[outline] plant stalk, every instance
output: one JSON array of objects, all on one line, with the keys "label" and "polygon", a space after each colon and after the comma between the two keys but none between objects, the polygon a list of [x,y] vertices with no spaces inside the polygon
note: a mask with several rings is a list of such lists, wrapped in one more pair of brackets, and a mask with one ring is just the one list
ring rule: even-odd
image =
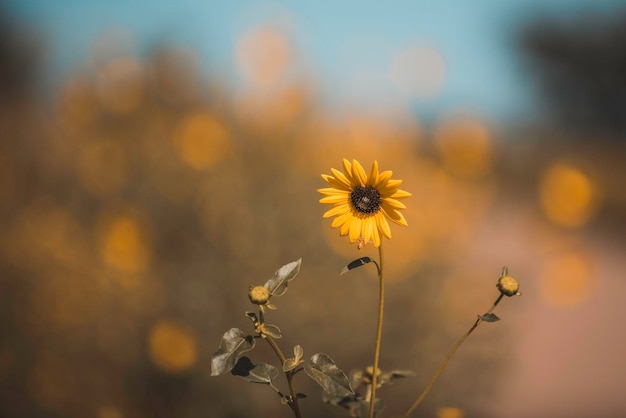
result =
[{"label": "plant stalk", "polygon": [[[429,392],[449,361],[461,345],[467,338],[478,326],[482,321],[479,317],[475,322],[461,338],[456,342],[439,367],[424,390],[417,399],[407,411],[403,417],[409,417],[415,410]],[[502,299],[504,295],[501,293],[491,307],[485,314],[491,313]]]},{"label": "plant stalk", "polygon": [[382,335],[384,304],[384,280],[383,269],[384,263],[382,246],[382,242],[379,248],[379,264],[377,264],[379,280],[379,302],[378,317],[376,338],[374,356],[372,376],[370,405],[368,417],[373,418],[374,414],[378,376],[378,368]]},{"label": "plant stalk", "polygon": [[[291,408],[296,418],[302,418],[298,402],[297,394],[292,383],[293,375],[292,370],[284,373],[285,374],[289,389],[291,400],[288,404]],[[264,335],[263,337],[268,343],[271,347],[279,359],[282,367],[286,360],[285,356],[276,342],[272,337],[268,335]],[[260,309],[260,322],[263,323],[264,319],[263,311]]]}]

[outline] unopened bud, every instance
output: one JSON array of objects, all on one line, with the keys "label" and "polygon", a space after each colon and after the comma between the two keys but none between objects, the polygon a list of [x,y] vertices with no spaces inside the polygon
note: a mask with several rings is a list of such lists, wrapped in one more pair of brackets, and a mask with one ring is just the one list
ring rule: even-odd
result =
[{"label": "unopened bud", "polygon": [[520,286],[518,281],[514,278],[507,274],[503,274],[499,279],[497,285],[498,290],[503,294],[510,297],[513,296],[518,295]]},{"label": "unopened bud", "polygon": [[260,286],[255,286],[250,288],[248,296],[250,300],[253,304],[259,305],[263,305],[268,302],[270,297],[270,293],[268,289],[263,286],[259,285]]}]

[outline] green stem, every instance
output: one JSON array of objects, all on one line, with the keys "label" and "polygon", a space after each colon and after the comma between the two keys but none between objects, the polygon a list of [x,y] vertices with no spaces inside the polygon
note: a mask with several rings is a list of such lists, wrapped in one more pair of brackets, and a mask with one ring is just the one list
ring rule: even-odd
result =
[{"label": "green stem", "polygon": [[380,353],[380,348],[382,336],[383,315],[384,309],[384,279],[383,270],[384,262],[383,257],[382,242],[379,248],[379,265],[377,265],[378,269],[379,283],[379,301],[378,318],[374,357],[371,387],[371,394],[369,412],[369,418],[374,418],[374,409],[376,397],[378,374],[378,368]]},{"label": "green stem", "polygon": [[[296,418],[302,418],[298,402],[297,394],[292,383],[293,377],[292,371],[287,371],[289,372],[285,372],[286,378],[288,385],[291,398],[290,402],[288,404],[291,408]],[[276,342],[271,336],[267,335],[263,335],[263,337],[268,343],[271,347],[279,359],[282,366],[285,362],[286,358],[282,351]],[[260,308],[260,323],[263,324],[264,320],[263,310]]]},{"label": "green stem", "polygon": [[[404,415],[404,417],[409,417],[427,395],[449,361],[460,346],[467,338],[478,326],[482,321],[479,317],[469,329],[455,344],[447,355],[422,393]],[[502,299],[504,295],[501,293],[491,307],[486,313],[487,314],[491,313]]]}]

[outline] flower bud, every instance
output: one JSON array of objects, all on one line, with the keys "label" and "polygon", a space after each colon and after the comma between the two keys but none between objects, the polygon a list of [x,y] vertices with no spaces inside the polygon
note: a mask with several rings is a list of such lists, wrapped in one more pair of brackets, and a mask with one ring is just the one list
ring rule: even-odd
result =
[{"label": "flower bud", "polygon": [[252,303],[258,305],[262,305],[266,304],[269,300],[270,294],[269,290],[263,286],[259,285],[250,288],[248,295],[249,298]]},{"label": "flower bud", "polygon": [[518,294],[519,288],[520,287],[519,283],[516,279],[511,276],[507,274],[503,274],[499,279],[497,285],[498,290],[503,294],[510,297]]}]

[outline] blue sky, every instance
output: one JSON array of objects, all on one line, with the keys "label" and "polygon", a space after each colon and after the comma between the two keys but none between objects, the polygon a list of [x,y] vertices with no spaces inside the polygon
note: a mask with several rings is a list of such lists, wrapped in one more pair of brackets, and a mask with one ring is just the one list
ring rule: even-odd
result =
[{"label": "blue sky", "polygon": [[425,46],[438,52],[445,63],[446,73],[441,89],[435,97],[414,99],[411,106],[425,114],[467,107],[504,120],[518,119],[531,113],[534,106],[531,79],[521,64],[514,45],[514,34],[520,23],[535,16],[555,15],[564,16],[586,12],[609,13],[617,7],[626,5],[626,1],[608,0],[464,0],[321,1],[294,0],[290,1],[136,0],[5,0],[5,7],[15,16],[41,34],[48,49],[47,61],[50,79],[54,80],[74,63],[85,62],[97,37],[111,28],[125,28],[131,32],[139,49],[146,49],[161,41],[192,48],[197,51],[207,71],[230,75],[234,73],[233,50],[242,33],[255,25],[287,21],[299,54],[312,68],[322,92],[321,97],[328,102],[385,104],[391,95],[384,79],[395,53],[411,46]]}]

